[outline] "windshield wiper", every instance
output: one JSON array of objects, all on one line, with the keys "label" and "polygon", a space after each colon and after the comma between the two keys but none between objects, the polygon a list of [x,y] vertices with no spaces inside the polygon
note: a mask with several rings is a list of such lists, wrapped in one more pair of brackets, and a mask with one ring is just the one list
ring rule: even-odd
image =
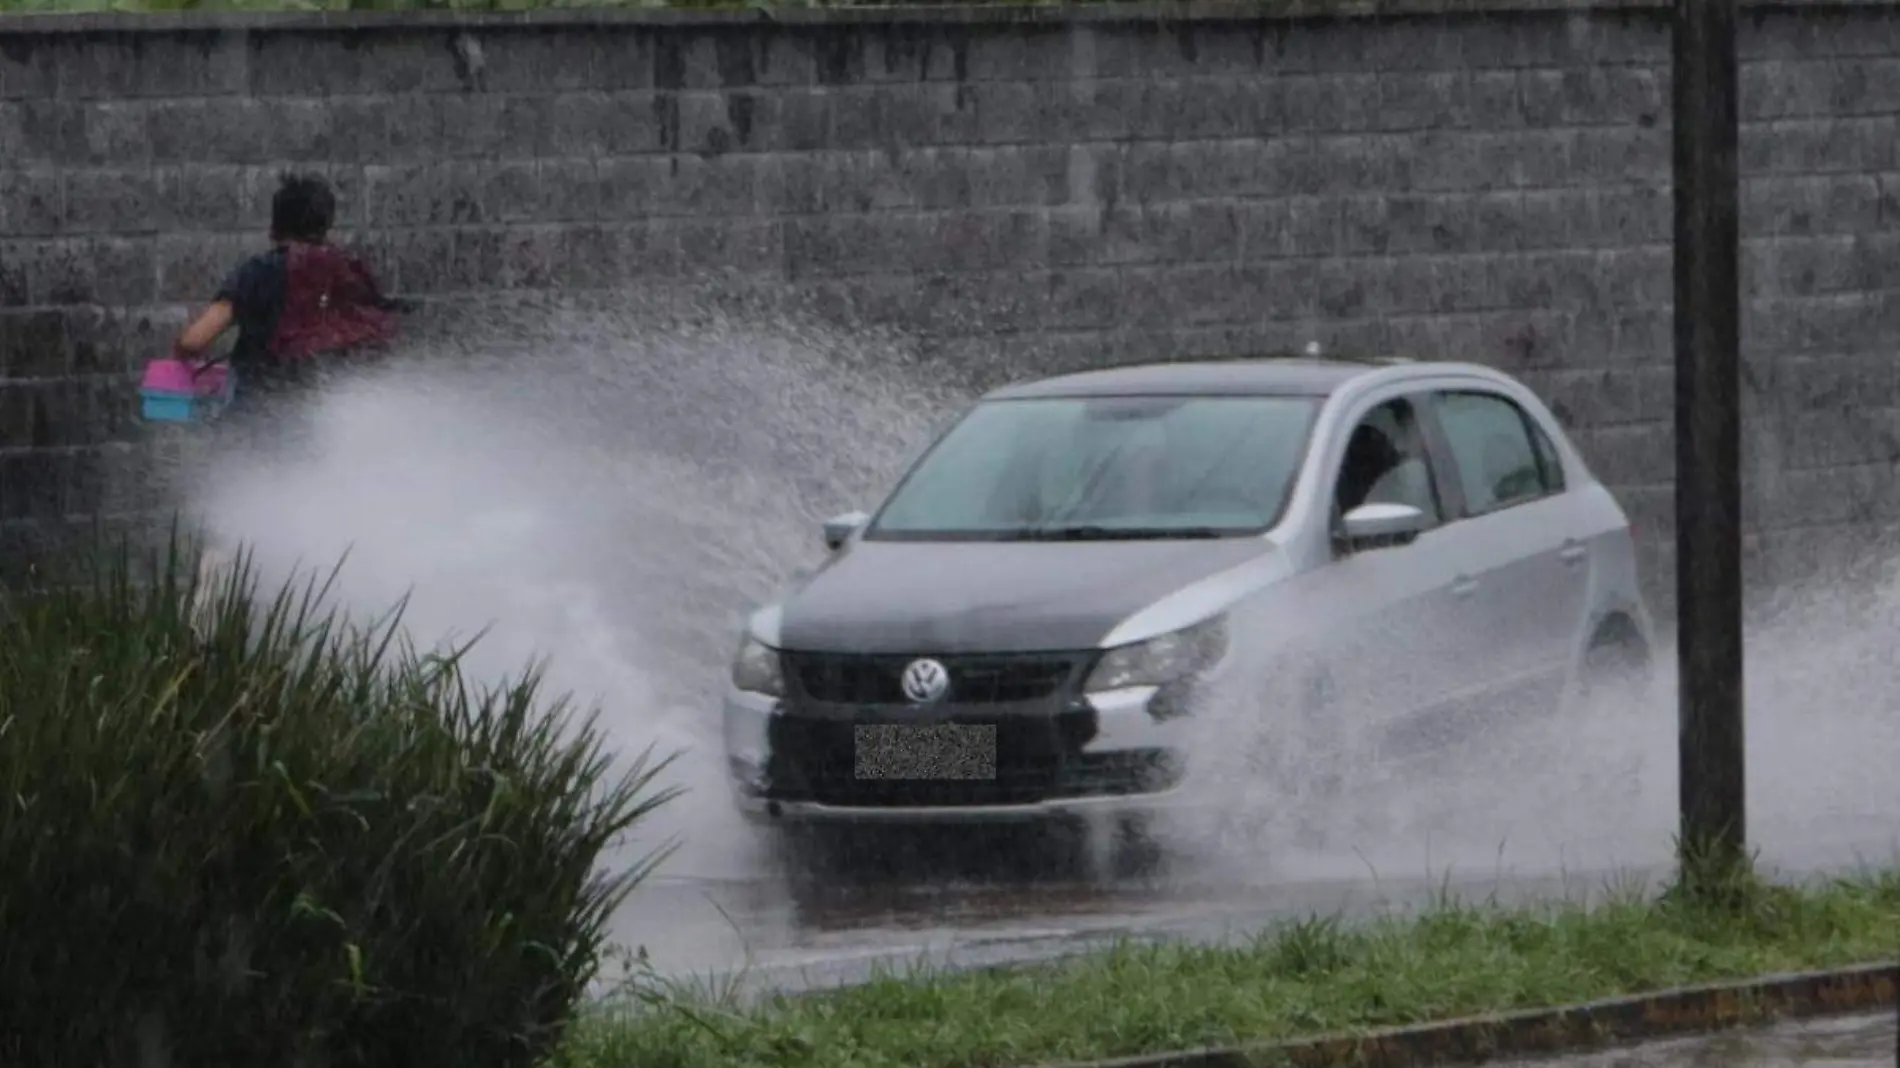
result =
[{"label": "windshield wiper", "polygon": [[1211,539],[1226,536],[1226,532],[1217,528],[1202,526],[1164,527],[1125,527],[1094,525],[1069,525],[1031,528],[1022,532],[1022,540],[1074,541],[1182,539]]}]

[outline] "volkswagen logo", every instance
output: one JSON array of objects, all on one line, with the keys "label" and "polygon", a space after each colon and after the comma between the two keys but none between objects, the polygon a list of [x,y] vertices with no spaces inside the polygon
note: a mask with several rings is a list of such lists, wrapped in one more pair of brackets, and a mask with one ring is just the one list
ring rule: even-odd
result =
[{"label": "volkswagen logo", "polygon": [[919,659],[911,662],[903,670],[900,681],[903,692],[913,703],[920,704],[933,702],[943,697],[949,687],[949,675],[944,665],[934,659]]}]

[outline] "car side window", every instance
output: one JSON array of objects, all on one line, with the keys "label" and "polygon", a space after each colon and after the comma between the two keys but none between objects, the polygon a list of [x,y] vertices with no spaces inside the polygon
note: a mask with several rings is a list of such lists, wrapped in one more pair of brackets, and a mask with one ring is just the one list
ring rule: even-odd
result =
[{"label": "car side window", "polygon": [[1553,466],[1556,452],[1548,441],[1538,441],[1543,434],[1515,403],[1500,395],[1482,392],[1462,391],[1439,394],[1437,405],[1439,421],[1448,442],[1462,483],[1468,515],[1480,515],[1544,497],[1562,490],[1561,470]]},{"label": "car side window", "polygon": [[1526,422],[1530,429],[1548,493],[1555,494],[1564,492],[1567,484],[1561,456],[1550,437],[1534,420],[1527,418]]},{"label": "car side window", "polygon": [[1413,404],[1402,398],[1382,403],[1367,413],[1349,435],[1335,488],[1335,516],[1342,516],[1366,503],[1398,503],[1420,508],[1434,527],[1444,520],[1443,509]]}]

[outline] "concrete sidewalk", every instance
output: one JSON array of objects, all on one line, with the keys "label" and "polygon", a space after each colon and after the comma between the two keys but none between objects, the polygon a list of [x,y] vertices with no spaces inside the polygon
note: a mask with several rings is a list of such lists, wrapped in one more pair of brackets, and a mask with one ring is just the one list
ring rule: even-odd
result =
[{"label": "concrete sidewalk", "polygon": [[1494,1063],[1494,1068],[1822,1068],[1895,1068],[1896,1016],[1891,1010],[1877,1014],[1810,1021],[1794,1021],[1766,1028],[1738,1030],[1715,1035],[1664,1041],[1582,1055]]}]

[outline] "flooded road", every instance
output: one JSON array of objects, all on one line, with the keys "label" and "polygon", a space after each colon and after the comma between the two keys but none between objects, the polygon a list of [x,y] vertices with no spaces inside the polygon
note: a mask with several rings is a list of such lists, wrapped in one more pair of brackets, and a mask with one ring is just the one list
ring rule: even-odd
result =
[{"label": "flooded road", "polygon": [[1125,940],[1178,939],[1212,944],[1242,937],[1276,923],[1317,913],[1361,918],[1429,903],[1435,893],[1454,892],[1509,901],[1556,897],[1576,888],[1559,879],[1453,879],[1449,884],[1420,878],[1377,887],[1369,881],[1338,881],[1268,887],[1041,883],[1021,886],[948,885],[930,889],[891,883],[794,888],[774,879],[729,884],[660,879],[645,889],[627,935],[640,934],[657,968],[671,977],[724,985],[732,981],[749,993],[790,992],[866,981],[881,973],[903,973],[916,966],[957,970],[1044,961]]},{"label": "flooded road", "polygon": [[[1242,799],[1242,823],[1253,837],[1173,842],[1163,865],[1136,878],[1108,878],[1052,841],[965,845],[935,831],[910,836],[918,855],[899,861],[874,848],[862,863],[816,877],[790,878],[748,856],[682,856],[631,901],[617,921],[616,935],[630,945],[646,945],[658,970],[676,976],[742,976],[748,990],[791,990],[854,982],[917,963],[957,968],[1042,960],[1125,938],[1233,939],[1281,921],[1317,914],[1357,918],[1424,907],[1445,896],[1504,904],[1589,899],[1608,888],[1659,887],[1670,877],[1677,817],[1676,723],[1673,679],[1664,677],[1653,704],[1560,729],[1547,720],[1402,763],[1370,762],[1334,803],[1265,794]],[[1787,879],[1891,864],[1900,853],[1900,724],[1888,713],[1893,666],[1863,640],[1834,641],[1823,631],[1815,643],[1763,642],[1750,680],[1748,837],[1766,874]],[[699,842],[730,842],[739,829],[702,821],[692,831]],[[725,801],[715,793],[702,803],[708,813]]]},{"label": "flooded road", "polygon": [[[1104,947],[1116,941],[1174,939],[1210,944],[1239,940],[1276,924],[1317,914],[1359,919],[1423,909],[1446,897],[1508,905],[1594,898],[1612,886],[1659,885],[1670,876],[1665,842],[1634,863],[1588,868],[1446,865],[1377,871],[1359,857],[1310,854],[1249,871],[1191,855],[1141,879],[1094,879],[1068,866],[973,876],[966,865],[916,863],[894,872],[759,875],[734,880],[661,875],[640,889],[619,919],[616,935],[626,945],[643,945],[661,974],[750,994],[800,991],[855,983],[919,966],[957,970],[1042,961]],[[1786,877],[1841,871],[1896,855],[1889,819],[1870,813],[1864,819],[1804,827],[1764,825],[1762,863]]]}]

